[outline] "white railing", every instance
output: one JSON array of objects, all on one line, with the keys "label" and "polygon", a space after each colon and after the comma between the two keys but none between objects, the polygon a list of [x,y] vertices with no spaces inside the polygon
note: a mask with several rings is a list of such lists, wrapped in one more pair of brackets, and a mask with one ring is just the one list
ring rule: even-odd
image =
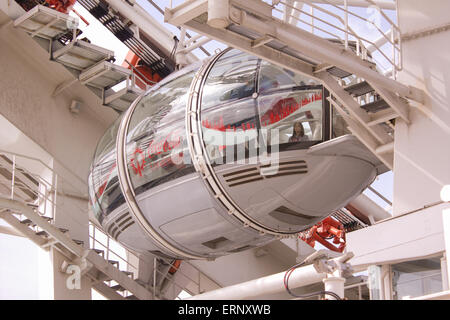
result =
[{"label": "white railing", "polygon": [[[4,170],[0,176],[0,197],[21,202],[31,207],[40,215],[44,217],[50,218],[53,224],[57,210],[64,210],[63,204],[58,203],[58,197],[63,196],[73,198],[81,201],[72,202],[73,207],[87,215],[87,206],[80,205],[80,202],[88,201],[86,193],[81,186],[84,182],[75,175],[71,173],[73,182],[78,180],[80,184],[76,185],[67,179],[63,179],[48,165],[40,159],[21,154],[3,150],[0,150],[0,169]],[[76,220],[71,218],[71,222],[78,224],[82,228],[86,227]],[[64,189],[60,186],[64,186]]]},{"label": "white railing", "polygon": [[[330,37],[340,42],[348,49],[353,41],[355,45],[356,54],[365,60],[371,60],[376,63],[382,73],[390,76],[395,79],[398,72],[402,70],[403,66],[402,57],[402,46],[399,25],[388,15],[392,15],[393,10],[382,9],[372,0],[364,0],[367,4],[367,8],[371,8],[372,12],[366,17],[362,15],[353,7],[349,6],[347,0],[343,0],[343,5],[337,5],[335,1],[323,0],[316,4],[314,0],[296,1],[268,1],[264,1],[272,5],[274,12],[278,13],[278,19],[286,23],[290,23],[314,34],[326,38]],[[356,32],[351,26],[351,24],[356,25],[358,23],[364,24],[367,29],[371,31],[371,37]]]},{"label": "white railing", "polygon": [[[402,44],[397,12],[397,1],[393,0],[392,5],[380,7],[375,0],[361,0],[358,8],[350,5],[348,0],[322,0],[318,1],[312,0],[261,0],[272,7],[272,17],[283,23],[288,23],[321,37],[338,41],[348,50],[354,44],[356,54],[365,60],[370,60],[376,64],[382,74],[396,79],[398,72],[403,69]],[[353,27],[364,25],[370,33],[370,37],[359,29],[357,33]],[[169,1],[169,9],[189,1]],[[365,8],[367,16],[361,14],[361,8]]]},{"label": "white railing", "polygon": [[[110,259],[119,261],[120,270],[131,272],[137,277],[139,270],[139,266],[129,261],[138,261],[141,265],[145,266],[147,270],[153,269],[153,279],[160,278],[162,277],[168,280],[171,285],[174,292],[173,296],[176,296],[175,291],[185,291],[192,295],[201,293],[202,287],[201,279],[206,276],[200,272],[200,270],[187,261],[181,262],[184,264],[189,264],[190,267],[196,270],[197,274],[197,280],[180,270],[181,266],[177,267],[171,263],[167,263],[169,267],[177,268],[176,275],[187,280],[197,288],[195,292],[178,283],[171,277],[154,267],[157,261],[153,261],[153,265],[151,266],[146,262],[139,260],[139,256],[137,253],[125,248],[122,246],[94,224],[90,222],[90,242],[91,248],[96,249],[103,250],[105,259],[110,260]],[[152,288],[155,297],[157,297],[161,294],[154,288]],[[127,292],[124,292],[123,296],[127,297]],[[208,278],[209,282],[214,282],[212,279]],[[216,283],[218,288],[220,286]]]},{"label": "white railing", "polygon": [[[52,172],[52,169],[39,159],[0,150],[0,168],[4,170],[0,180],[0,185],[4,188],[0,194],[1,197],[20,201],[37,208],[40,214],[48,217],[53,218],[55,214],[56,202],[58,191],[57,187],[58,181],[58,176]],[[34,172],[24,169],[23,163],[32,162],[34,166]],[[43,178],[41,174],[35,172],[47,171],[47,178]],[[8,178],[8,172],[12,175]]]}]

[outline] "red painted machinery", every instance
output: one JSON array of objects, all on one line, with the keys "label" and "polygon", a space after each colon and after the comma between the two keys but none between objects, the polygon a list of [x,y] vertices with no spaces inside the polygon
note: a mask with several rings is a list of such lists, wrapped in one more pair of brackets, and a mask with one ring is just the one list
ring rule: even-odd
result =
[{"label": "red painted machinery", "polygon": [[76,0],[45,0],[49,6],[51,8],[63,13],[68,13],[73,5],[75,4]]},{"label": "red painted machinery", "polygon": [[122,66],[129,69],[134,69],[136,76],[136,85],[143,90],[145,90],[147,84],[151,86],[158,82],[162,80],[162,77],[157,73],[152,70],[149,66],[145,65],[141,59],[135,54],[131,51],[129,51],[125,59],[126,61],[123,62]]},{"label": "red painted machinery", "polygon": [[301,239],[314,248],[316,241],[322,245],[330,250],[337,252],[342,252],[345,248],[346,244],[345,233],[344,227],[342,223],[336,220],[331,217],[328,217],[322,221],[318,223],[307,231],[300,234],[300,239]]}]

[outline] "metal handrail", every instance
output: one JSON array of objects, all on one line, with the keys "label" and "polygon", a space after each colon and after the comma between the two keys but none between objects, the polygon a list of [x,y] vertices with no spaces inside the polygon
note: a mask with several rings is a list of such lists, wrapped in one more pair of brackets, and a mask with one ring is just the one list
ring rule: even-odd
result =
[{"label": "metal handrail", "polygon": [[[93,239],[93,241],[101,246],[106,249],[105,253],[108,258],[108,252],[112,253],[127,264],[127,268],[131,266],[131,267],[137,271],[139,268],[131,263],[125,258],[116,252],[111,249],[108,245],[103,243],[97,239],[96,240],[95,233],[100,231],[106,238],[108,243],[112,238],[102,230],[98,228],[95,224],[91,223],[89,224],[93,227],[95,231],[93,235],[89,235],[90,239]],[[183,272],[178,268],[177,273],[181,275],[192,282],[200,289],[200,283],[190,277]],[[165,274],[158,270],[154,271],[159,274],[168,280],[172,282],[180,288],[184,290],[188,290],[182,286],[177,283],[172,279]],[[138,255],[127,248],[123,247],[127,253],[127,254],[131,255],[137,259],[139,259]],[[197,267],[185,261],[183,262],[188,264],[192,267],[198,272],[202,274],[202,273]],[[171,263],[166,263],[171,267],[176,267]],[[216,282],[208,277],[210,280],[220,287]],[[149,265],[147,262],[143,262],[144,264]]]},{"label": "metal handrail", "polygon": [[[29,160],[35,161],[49,170],[53,173],[57,175],[59,174],[53,169],[46,164],[40,159],[22,154],[16,152],[8,151],[1,149],[0,148],[0,153],[3,154],[8,154],[12,156],[15,156],[20,157]],[[65,166],[61,164],[61,166],[71,174],[76,179],[84,185],[87,183],[70,170],[65,167]],[[65,181],[65,183],[68,183],[71,187],[78,188],[70,182],[69,181]],[[42,177],[39,178],[43,179]]]},{"label": "metal handrail", "polygon": [[[279,1],[271,7],[277,11],[283,13],[289,9],[288,17],[312,27],[313,31],[318,30],[344,41],[347,48],[348,42],[348,36],[352,36],[357,40],[357,44],[363,48],[362,52],[357,52],[358,55],[362,54],[364,59],[367,53],[367,49],[363,43],[370,45],[392,66],[392,76],[395,78],[398,71],[402,70],[403,66],[402,55],[402,45],[400,37],[397,36],[400,32],[399,26],[389,18],[382,9],[378,9],[381,15],[391,27],[391,38],[376,25],[375,23],[348,9],[347,1],[343,7],[335,4],[327,0],[323,0],[323,2],[339,10],[344,12],[346,21],[339,15],[326,9],[316,5],[310,1],[304,2],[309,6],[339,21],[344,27],[338,25],[319,17],[312,12],[310,13],[284,1]],[[374,26],[377,31],[385,41],[382,45],[377,45],[377,43],[357,34],[348,24],[348,15],[353,16],[361,20]],[[337,34],[314,25],[314,20],[317,20],[346,35],[345,40]],[[393,50],[392,57],[389,57],[382,48],[387,43],[391,44]],[[293,13],[294,11],[312,18],[312,23],[296,17]],[[370,0],[364,0],[370,5],[376,5],[376,3]],[[279,3],[284,6],[284,11],[276,7]],[[382,65],[378,63],[378,66],[383,69]],[[371,57],[374,61],[378,60],[374,57]]]}]

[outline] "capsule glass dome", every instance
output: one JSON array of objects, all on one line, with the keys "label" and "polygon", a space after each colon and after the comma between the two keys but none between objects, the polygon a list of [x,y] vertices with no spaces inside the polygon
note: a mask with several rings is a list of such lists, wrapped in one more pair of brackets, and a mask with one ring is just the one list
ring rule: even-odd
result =
[{"label": "capsule glass dome", "polygon": [[[323,97],[326,93],[320,83],[235,49],[229,49],[204,62],[193,65],[171,75],[145,93],[110,128],[99,142],[93,161],[89,182],[91,203],[96,217],[109,235],[137,251],[150,251],[161,256],[192,259],[211,258],[259,246],[278,238],[288,236],[305,230],[344,205],[363,190],[376,176],[378,163],[357,140],[347,134],[343,120],[330,107]],[[326,151],[344,145],[350,153]]]}]

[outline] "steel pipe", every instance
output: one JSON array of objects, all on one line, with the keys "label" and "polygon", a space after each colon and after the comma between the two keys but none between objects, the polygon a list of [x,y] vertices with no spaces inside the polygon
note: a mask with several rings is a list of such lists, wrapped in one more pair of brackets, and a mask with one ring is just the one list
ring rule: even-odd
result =
[{"label": "steel pipe", "polygon": [[[276,274],[238,284],[215,290],[188,298],[187,300],[233,300],[250,299],[264,295],[280,293],[286,290],[284,284],[284,277],[287,272],[281,272]],[[289,281],[289,287],[292,289],[320,282],[327,277],[327,273],[318,273],[313,264],[294,270],[291,275]]]}]

